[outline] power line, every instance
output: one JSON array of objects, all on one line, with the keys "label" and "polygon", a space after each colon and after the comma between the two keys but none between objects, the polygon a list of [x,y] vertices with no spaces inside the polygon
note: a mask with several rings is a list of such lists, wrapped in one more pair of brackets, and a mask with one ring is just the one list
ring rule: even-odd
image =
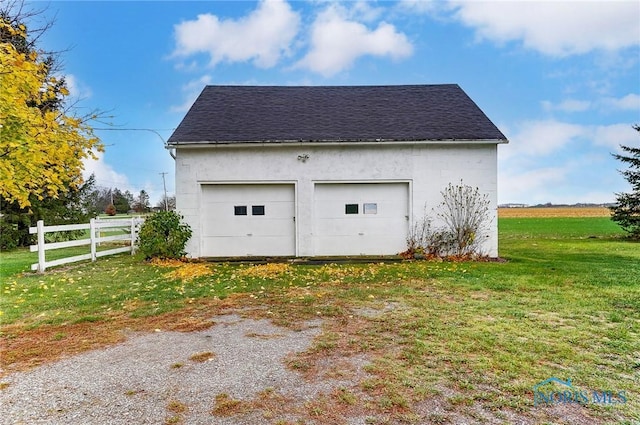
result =
[{"label": "power line", "polygon": [[141,128],[93,128],[93,130],[104,131],[144,131],[151,132],[157,135],[161,140],[166,147],[167,144],[164,138],[159,132],[160,131],[171,131],[175,130],[175,128],[171,129],[161,129]]}]

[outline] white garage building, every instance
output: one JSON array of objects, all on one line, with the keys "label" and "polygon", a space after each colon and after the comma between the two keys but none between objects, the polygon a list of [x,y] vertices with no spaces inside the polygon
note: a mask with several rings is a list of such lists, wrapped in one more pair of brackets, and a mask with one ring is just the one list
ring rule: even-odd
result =
[{"label": "white garage building", "polygon": [[497,144],[508,143],[505,137],[458,85],[414,85],[410,86],[336,86],[330,87],[206,86],[167,143],[176,159],[176,207],[194,232],[186,250],[191,257],[393,255],[405,250],[407,237],[412,224],[441,201],[440,193],[449,183],[458,184],[461,180],[489,195],[494,218],[490,234],[484,245],[484,251],[493,257],[498,255],[496,204],[497,200]]}]

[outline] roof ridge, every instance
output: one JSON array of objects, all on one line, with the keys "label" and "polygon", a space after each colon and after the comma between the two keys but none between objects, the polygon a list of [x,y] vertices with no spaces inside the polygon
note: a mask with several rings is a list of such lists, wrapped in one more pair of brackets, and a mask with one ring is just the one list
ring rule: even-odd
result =
[{"label": "roof ridge", "polygon": [[369,84],[355,85],[281,85],[258,85],[228,84],[230,85],[222,84],[209,84],[205,85],[205,88],[212,87],[249,88],[280,88],[284,89],[289,88],[375,88],[377,87],[382,88],[405,87],[439,87],[452,86],[461,87],[456,83],[435,83],[431,84],[397,84],[387,85],[375,84],[367,85]]}]

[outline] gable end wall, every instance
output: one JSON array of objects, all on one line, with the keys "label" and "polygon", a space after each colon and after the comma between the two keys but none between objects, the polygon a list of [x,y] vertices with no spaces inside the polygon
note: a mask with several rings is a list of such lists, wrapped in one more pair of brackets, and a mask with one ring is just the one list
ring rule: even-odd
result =
[{"label": "gable end wall", "polygon": [[[498,257],[497,216],[497,145],[493,143],[477,143],[473,144],[419,144],[327,146],[246,146],[179,147],[176,152],[176,196],[177,208],[194,232],[187,246],[188,255],[192,257],[207,256],[202,250],[202,186],[209,184],[226,184],[287,183],[295,188],[295,250],[297,257],[315,256],[313,203],[315,184],[337,182],[349,183],[404,182],[409,188],[408,227],[441,201],[441,191],[450,183],[471,185],[489,196],[492,217],[490,235],[482,249],[491,257]],[[306,155],[308,159],[303,161],[298,157]]]}]

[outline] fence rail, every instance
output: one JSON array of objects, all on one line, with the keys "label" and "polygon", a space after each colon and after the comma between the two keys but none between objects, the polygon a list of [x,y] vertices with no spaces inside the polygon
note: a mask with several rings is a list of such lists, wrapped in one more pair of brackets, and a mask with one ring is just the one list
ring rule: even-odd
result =
[{"label": "fence rail", "polygon": [[[37,221],[37,226],[29,228],[29,234],[37,234],[37,244],[29,246],[32,253],[38,251],[38,263],[32,264],[30,269],[44,272],[46,268],[84,260],[96,261],[97,258],[120,253],[129,252],[133,255],[136,249],[137,233],[144,220],[143,218],[129,218],[127,219],[91,219],[89,223],[78,224],[45,226],[42,220]],[[45,252],[49,250],[81,246],[90,245],[90,253],[72,256],[46,262]],[[80,230],[89,230],[89,239],[84,239],[46,243],[45,238],[46,233],[56,232],[77,231]],[[100,251],[96,250],[100,243],[119,241],[129,242],[128,246]],[[119,229],[125,232],[123,234],[100,236],[105,229],[113,231]]]}]

